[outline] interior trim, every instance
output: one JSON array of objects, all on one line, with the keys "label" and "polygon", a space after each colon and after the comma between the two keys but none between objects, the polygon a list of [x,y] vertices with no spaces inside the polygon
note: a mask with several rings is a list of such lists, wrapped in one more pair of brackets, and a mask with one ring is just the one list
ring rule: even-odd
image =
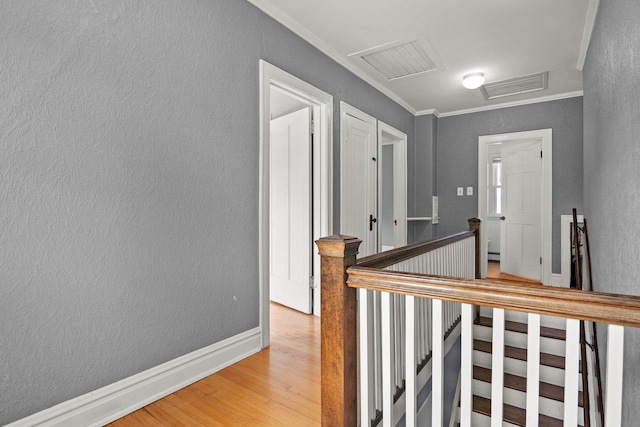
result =
[{"label": "interior trim", "polygon": [[581,89],[580,91],[576,91],[542,97],[505,103],[489,105],[481,107],[436,114],[435,114],[437,118],[468,114],[478,112],[487,111],[518,106],[540,103],[577,97],[582,97],[584,93]]},{"label": "interior trim", "polygon": [[345,59],[343,55],[339,53],[292,18],[279,10],[269,0],[247,0],[253,5],[284,26],[301,38],[309,43],[330,58],[369,84],[414,115],[416,114],[416,110],[392,91],[385,87]]},{"label": "interior trim", "polygon": [[6,427],[57,426],[101,426],[107,424],[191,384],[249,356],[261,350],[261,329],[257,327],[134,375],[78,397],[67,401],[7,425]]},{"label": "interior trim", "polygon": [[589,3],[586,16],[585,23],[583,31],[582,39],[577,62],[576,69],[582,71],[583,69],[591,39],[599,6],[599,0],[589,0]]},{"label": "interior trim", "polygon": [[[270,344],[270,328],[269,253],[270,249],[269,234],[270,219],[269,214],[269,186],[270,162],[268,157],[270,140],[270,87],[275,86],[302,101],[314,109],[315,135],[319,138],[314,145],[313,177],[314,201],[320,212],[314,219],[313,232],[314,240],[332,234],[333,226],[333,107],[333,96],[273,65],[261,59],[259,63],[259,90],[260,96],[259,115],[260,119],[259,188],[259,262],[260,322],[263,340],[262,344],[263,348]],[[314,293],[313,309],[315,314],[320,314],[320,274],[313,273]],[[314,250],[314,266],[318,266],[320,262],[319,254]]]}]

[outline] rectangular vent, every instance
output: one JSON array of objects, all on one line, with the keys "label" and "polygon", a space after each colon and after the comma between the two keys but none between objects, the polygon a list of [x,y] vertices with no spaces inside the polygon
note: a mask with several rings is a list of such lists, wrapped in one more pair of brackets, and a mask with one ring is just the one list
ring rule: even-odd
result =
[{"label": "rectangular vent", "polygon": [[548,71],[542,73],[536,74],[484,84],[480,89],[484,96],[487,100],[537,91],[547,89],[548,85]]},{"label": "rectangular vent", "polygon": [[434,62],[416,40],[385,48],[370,53],[359,55],[363,60],[389,80],[392,80],[431,71],[437,69]]}]

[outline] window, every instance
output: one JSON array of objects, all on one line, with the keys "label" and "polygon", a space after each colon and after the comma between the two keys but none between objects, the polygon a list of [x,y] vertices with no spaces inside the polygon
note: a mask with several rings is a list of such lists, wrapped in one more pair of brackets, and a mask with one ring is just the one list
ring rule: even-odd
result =
[{"label": "window", "polygon": [[490,184],[489,189],[489,210],[490,215],[498,215],[502,213],[501,199],[502,193],[502,168],[501,159],[497,154],[496,156],[492,156],[489,171],[490,175],[489,180]]}]

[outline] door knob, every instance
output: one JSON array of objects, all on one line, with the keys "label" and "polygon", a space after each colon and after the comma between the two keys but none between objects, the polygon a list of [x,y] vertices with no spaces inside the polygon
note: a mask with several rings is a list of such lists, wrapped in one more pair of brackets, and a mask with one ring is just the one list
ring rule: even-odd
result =
[{"label": "door knob", "polygon": [[506,217],[505,216],[501,216],[500,219],[500,220],[504,220],[502,221],[506,220]]}]

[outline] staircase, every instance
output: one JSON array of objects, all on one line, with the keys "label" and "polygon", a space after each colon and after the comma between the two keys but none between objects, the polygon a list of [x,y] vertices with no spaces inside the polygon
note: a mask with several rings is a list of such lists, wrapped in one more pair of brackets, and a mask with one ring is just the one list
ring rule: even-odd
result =
[{"label": "staircase", "polygon": [[[542,315],[540,335],[540,353],[539,426],[562,426],[564,409],[564,387],[565,319]],[[504,392],[503,426],[526,426],[526,406],[527,314],[508,310],[506,314],[505,329]],[[474,323],[473,386],[473,405],[472,426],[491,426],[491,403],[492,309],[483,307]],[[581,406],[578,412],[579,426],[584,425],[584,414]],[[582,407],[582,391],[577,399]]]}]

